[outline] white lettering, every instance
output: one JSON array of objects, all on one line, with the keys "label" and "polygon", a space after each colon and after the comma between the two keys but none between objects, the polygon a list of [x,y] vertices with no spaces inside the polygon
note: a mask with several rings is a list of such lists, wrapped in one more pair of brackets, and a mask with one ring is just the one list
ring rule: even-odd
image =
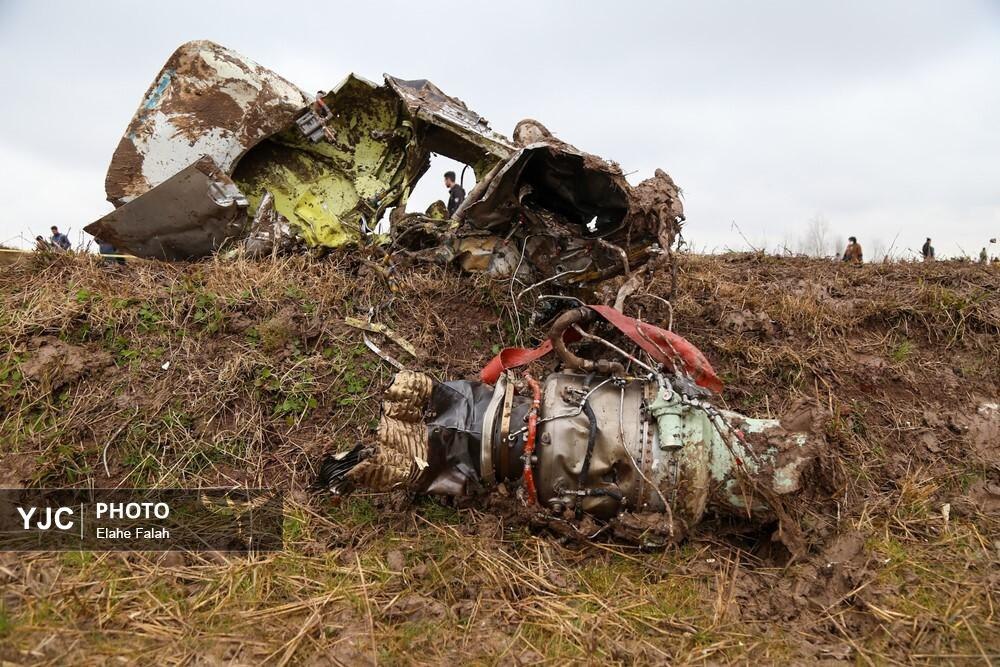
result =
[{"label": "white lettering", "polygon": [[29,530],[29,523],[30,519],[34,514],[37,508],[33,507],[30,508],[31,511],[25,512],[25,508],[20,507],[16,508],[22,517],[24,524],[24,530]]},{"label": "white lettering", "polygon": [[126,529],[115,527],[110,528],[102,526],[97,528],[96,535],[98,539],[106,539],[110,540],[123,539],[132,539],[132,532],[130,529]]},{"label": "white lettering", "polygon": [[170,512],[168,503],[162,502],[155,503],[149,502],[108,503],[100,502],[96,504],[96,518],[123,519],[149,519],[153,518],[166,519]]},{"label": "white lettering", "polygon": [[61,507],[56,510],[55,515],[55,524],[58,529],[63,530],[68,530],[72,528],[75,522],[71,521],[64,523],[62,517],[66,515],[73,515],[74,513],[73,509],[69,507]]},{"label": "white lettering", "polygon": [[[34,528],[41,530],[48,530],[54,526],[58,529],[63,530],[68,530],[73,528],[75,522],[64,520],[65,516],[74,514],[74,510],[70,507],[62,507],[56,508],[46,507],[38,516],[35,522]],[[35,515],[38,509],[37,507],[33,507],[26,509],[22,507],[18,507],[17,509],[23,521],[24,530],[31,530],[31,520]]]},{"label": "white lettering", "polygon": [[166,528],[158,527],[139,527],[136,529],[135,536],[136,540],[162,540],[170,538],[170,532]]}]

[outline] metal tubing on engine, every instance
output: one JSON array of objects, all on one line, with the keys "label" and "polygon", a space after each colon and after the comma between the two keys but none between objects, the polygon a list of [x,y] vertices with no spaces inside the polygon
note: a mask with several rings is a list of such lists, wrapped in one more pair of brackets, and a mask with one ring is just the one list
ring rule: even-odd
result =
[{"label": "metal tubing on engine", "polygon": [[570,351],[563,340],[564,331],[575,324],[586,324],[592,322],[596,316],[595,312],[584,306],[567,311],[557,318],[550,329],[548,336],[556,353],[567,367],[586,372],[595,372],[601,375],[624,375],[624,367],[621,363],[604,359],[594,361],[581,358]]}]

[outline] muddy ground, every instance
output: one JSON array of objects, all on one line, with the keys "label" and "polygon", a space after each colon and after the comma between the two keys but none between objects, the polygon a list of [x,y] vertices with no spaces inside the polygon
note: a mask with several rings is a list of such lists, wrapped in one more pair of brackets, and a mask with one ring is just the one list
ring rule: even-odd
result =
[{"label": "muddy ground", "polygon": [[[387,283],[384,272],[347,257],[266,262],[142,263],[109,269],[88,258],[41,258],[0,270],[0,486],[269,485],[288,489],[285,552],[250,559],[211,554],[0,554],[0,659],[16,663],[106,662],[112,656],[170,664],[476,663],[480,664],[706,662],[988,663],[1000,659],[1000,269],[950,262],[853,267],[819,260],[731,255],[680,257],[672,327],[702,348],[726,383],[725,406],[753,416],[776,416],[803,399],[822,408],[824,505],[800,516],[810,551],[795,563],[767,531],[707,523],[682,546],[647,553],[625,543],[566,544],[493,507],[458,507],[427,499],[356,495],[341,503],[307,492],[322,455],[370,438],[392,369],[369,351],[344,317],[374,315],[418,346],[418,360],[376,334],[372,336],[392,355],[439,378],[471,378],[501,346],[538,340],[524,313],[511,308],[509,284],[432,268],[399,269]],[[640,294],[625,309],[666,325],[670,316],[662,302]],[[670,281],[660,277],[647,291],[665,296]]]}]

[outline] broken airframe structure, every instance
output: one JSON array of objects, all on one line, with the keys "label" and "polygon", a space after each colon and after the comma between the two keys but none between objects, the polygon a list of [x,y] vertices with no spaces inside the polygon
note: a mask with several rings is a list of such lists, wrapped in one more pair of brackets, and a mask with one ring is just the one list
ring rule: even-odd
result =
[{"label": "broken airframe structure", "polygon": [[[663,171],[633,188],[616,165],[560,141],[535,120],[520,121],[511,140],[491,130],[485,119],[426,80],[405,80],[387,75],[381,86],[351,74],[333,90],[311,97],[277,74],[228,49],[208,41],[192,41],[179,47],[155,78],[114,153],[106,180],[107,197],[117,209],[85,228],[91,234],[139,256],[171,260],[193,259],[241,246],[253,255],[299,248],[334,248],[353,243],[374,243],[403,254],[438,261],[457,261],[464,269],[572,285],[596,281],[634,269],[659,252],[669,252],[684,218],[679,191]],[[426,215],[405,212],[414,184],[428,170],[432,152],[447,156],[471,166],[478,182],[452,220],[429,208]],[[375,233],[380,222],[389,214],[389,235]]]},{"label": "broken airframe structure", "polygon": [[[623,315],[619,308],[641,278],[634,270],[659,253],[669,254],[684,220],[679,190],[663,170],[633,188],[616,165],[562,142],[535,120],[522,119],[509,139],[491,130],[485,119],[426,80],[404,80],[387,75],[381,86],[351,74],[333,90],[311,97],[280,76],[217,44],[198,40],[180,46],[154,80],[114,154],[106,180],[107,196],[117,209],[86,228],[95,236],[142,257],[181,261],[239,248],[251,255],[366,244],[398,257],[460,263],[462,269],[509,277],[533,288],[548,284],[562,291],[626,274],[615,307],[583,306],[559,314],[541,348],[504,350],[483,373],[482,382],[437,382],[422,373],[401,371],[386,396],[377,440],[326,461],[320,478],[324,485],[339,491],[351,486],[468,496],[513,484],[529,507],[552,522],[581,527],[584,516],[615,533],[652,545],[679,540],[708,513],[780,522],[779,535],[794,532],[782,499],[802,492],[802,477],[815,458],[815,441],[777,421],[752,419],[713,408],[710,394],[722,385],[701,353],[680,336]],[[470,165],[478,181],[451,219],[433,205],[425,214],[405,212],[415,182],[428,170],[434,152]],[[539,382],[515,369],[554,351],[563,365]],[[578,356],[567,345],[581,339],[591,348]],[[589,331],[604,323],[617,342]]]}]

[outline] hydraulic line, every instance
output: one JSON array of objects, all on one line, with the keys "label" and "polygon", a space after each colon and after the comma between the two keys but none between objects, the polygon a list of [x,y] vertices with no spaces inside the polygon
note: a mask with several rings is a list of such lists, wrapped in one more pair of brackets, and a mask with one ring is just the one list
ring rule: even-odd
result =
[{"label": "hydraulic line", "polygon": [[536,438],[538,417],[541,401],[541,389],[539,384],[530,373],[524,373],[524,380],[532,390],[532,404],[527,416],[527,434],[523,452],[524,466],[523,478],[529,507],[537,505],[537,493],[534,481],[532,461]]},{"label": "hydraulic line", "polygon": [[[586,489],[587,479],[589,472],[597,435],[597,419],[589,400],[585,399],[582,404],[582,409],[588,420],[589,424],[587,447],[581,469],[578,475],[577,482],[578,489]],[[578,519],[582,514],[582,507],[580,503],[577,503],[576,512]]]},{"label": "hydraulic line", "polygon": [[582,405],[583,413],[588,417],[589,426],[587,447],[581,469],[577,480],[579,488],[585,488],[590,469],[591,461],[596,442],[597,432],[597,419],[589,400],[585,400]]},{"label": "hydraulic line", "polygon": [[569,351],[563,339],[564,331],[574,325],[591,323],[596,317],[596,313],[588,307],[580,307],[565,312],[557,318],[549,330],[548,337],[555,352],[567,367],[590,373],[594,372],[607,376],[613,375],[622,376],[626,373],[624,367],[620,362],[601,359],[595,361],[582,358]]}]

